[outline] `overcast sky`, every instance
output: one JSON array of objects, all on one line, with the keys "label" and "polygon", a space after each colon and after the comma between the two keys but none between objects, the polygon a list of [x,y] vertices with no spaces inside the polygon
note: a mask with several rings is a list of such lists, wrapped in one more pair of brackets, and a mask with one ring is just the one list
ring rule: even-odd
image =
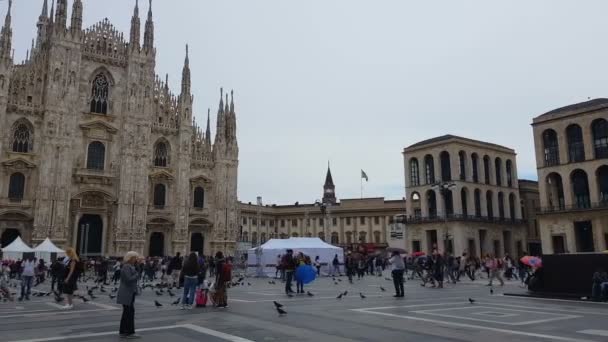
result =
[{"label": "overcast sky", "polygon": [[[364,169],[369,176],[364,195],[397,199],[404,196],[402,148],[420,140],[449,133],[505,145],[516,149],[520,177],[536,179],[531,123],[532,118],[557,107],[606,95],[608,63],[608,1],[526,0],[497,1],[315,0],[299,1],[277,0],[154,0],[153,6],[157,49],[157,74],[169,73],[170,86],[179,93],[185,43],[190,43],[192,77],[196,116],[199,122],[204,122],[208,106],[216,113],[220,86],[235,89],[240,151],[239,198],[245,202],[254,201],[257,195],[263,196],[265,203],[310,202],[320,198],[328,160],[331,164],[338,198],[356,198],[360,196],[360,169]],[[13,13],[14,47],[17,60],[23,59],[35,33],[35,25],[43,0],[14,0]],[[84,0],[84,22],[87,27],[106,17],[128,37],[130,20],[135,0]],[[148,7],[147,0],[140,2],[142,31]],[[4,0],[1,13],[7,12]]]}]

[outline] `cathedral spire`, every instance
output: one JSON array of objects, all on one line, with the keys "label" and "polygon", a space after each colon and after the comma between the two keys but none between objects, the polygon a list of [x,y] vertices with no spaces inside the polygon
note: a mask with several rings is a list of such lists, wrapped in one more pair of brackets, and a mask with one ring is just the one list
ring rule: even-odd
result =
[{"label": "cathedral spire", "polygon": [[186,45],[186,53],[182,74],[182,80],[181,95],[184,96],[189,96],[191,91],[191,72],[189,66],[189,52],[188,45]]},{"label": "cathedral spire", "polygon": [[9,0],[8,9],[5,19],[4,25],[0,33],[0,60],[9,62],[11,61],[12,45],[12,30],[11,25],[12,19],[11,14],[12,4],[13,0]]},{"label": "cathedral spire", "polygon": [[67,23],[67,0],[57,0],[57,7],[55,17],[55,24],[60,28],[65,28]]},{"label": "cathedral spire", "polygon": [[[217,117],[217,126],[215,138],[215,146],[219,143],[223,143],[225,140],[225,127],[226,123],[225,119],[224,104],[223,88],[220,88],[220,99]],[[217,146],[215,148],[217,151]]]},{"label": "cathedral spire", "polygon": [[133,15],[131,21],[130,40],[130,44],[132,49],[139,49],[140,47],[140,26],[141,26],[140,22],[139,13],[138,0],[136,0],[136,2]]},{"label": "cathedral spire", "polygon": [[48,17],[48,0],[44,0],[43,2],[42,11],[40,17]]},{"label": "cathedral spire", "polygon": [[154,25],[152,17],[152,0],[149,0],[149,8],[147,20],[145,25],[144,40],[143,47],[146,52],[150,52],[153,50],[154,44]]},{"label": "cathedral spire", "polygon": [[74,0],[72,8],[72,13],[70,31],[71,29],[72,34],[76,34],[81,32],[82,30],[83,16],[83,5],[81,0]]},{"label": "cathedral spire", "polygon": [[52,24],[54,23],[55,9],[55,0],[52,0],[52,4],[50,12],[49,19],[50,23]]},{"label": "cathedral spire", "polygon": [[211,145],[211,137],[210,118],[210,108],[208,108],[208,114],[206,131],[205,136],[205,143],[209,145]]}]

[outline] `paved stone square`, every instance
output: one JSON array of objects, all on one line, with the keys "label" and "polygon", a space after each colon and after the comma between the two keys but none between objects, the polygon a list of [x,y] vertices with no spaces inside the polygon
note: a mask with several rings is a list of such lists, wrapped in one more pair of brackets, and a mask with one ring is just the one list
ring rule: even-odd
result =
[{"label": "paved stone square", "polygon": [[[607,341],[608,333],[605,324],[608,314],[608,304],[504,296],[503,292],[524,292],[515,281],[503,287],[495,287],[493,296],[483,280],[473,282],[465,281],[442,289],[422,288],[417,281],[407,281],[405,299],[392,298],[392,282],[388,281],[386,274],[381,277],[366,277],[350,285],[345,277],[335,283],[331,278],[321,278],[305,288],[314,296],[300,295],[289,298],[283,293],[283,284],[279,281],[274,285],[268,283],[269,279],[246,278],[244,285],[229,289],[229,309],[203,308],[184,311],[171,304],[182,291],[173,290],[175,297],[170,297],[166,291],[160,296],[150,289],[145,289],[143,295],[136,299],[136,328],[144,341],[421,341]],[[96,298],[85,304],[79,298],[74,311],[62,311],[51,297],[33,297],[30,301],[0,304],[0,341],[120,341],[117,331],[122,308],[108,297],[113,286],[105,286],[106,293],[95,290]],[[287,314],[280,317],[274,309],[273,300],[284,304]],[[35,291],[48,291],[48,285],[40,285]],[[337,295],[346,291],[348,295],[336,300]],[[155,299],[164,305],[159,308],[154,307]],[[469,303],[468,298],[475,299],[474,305]]]}]

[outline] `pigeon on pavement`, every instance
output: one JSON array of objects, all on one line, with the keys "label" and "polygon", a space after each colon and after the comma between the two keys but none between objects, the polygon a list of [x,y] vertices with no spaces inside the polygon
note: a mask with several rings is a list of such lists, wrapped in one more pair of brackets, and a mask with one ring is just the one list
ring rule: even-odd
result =
[{"label": "pigeon on pavement", "polygon": [[160,307],[162,307],[162,303],[161,305],[156,299],[154,302],[154,303],[157,308]]},{"label": "pigeon on pavement", "polygon": [[276,302],[278,301],[273,301],[273,305],[274,304],[276,308],[282,308],[284,305],[280,303]]}]

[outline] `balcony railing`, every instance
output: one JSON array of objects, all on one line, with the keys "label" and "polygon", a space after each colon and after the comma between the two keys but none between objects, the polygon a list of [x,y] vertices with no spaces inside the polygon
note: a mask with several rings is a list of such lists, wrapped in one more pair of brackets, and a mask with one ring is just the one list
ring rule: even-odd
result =
[{"label": "balcony railing", "polygon": [[550,207],[543,207],[538,209],[538,212],[546,214],[555,213],[577,211],[581,211],[599,209],[608,209],[608,200],[594,203],[584,203],[572,205],[562,205]]},{"label": "balcony railing", "polygon": [[454,214],[452,215],[447,215],[447,217],[438,215],[431,217],[406,217],[404,222],[400,223],[408,223],[412,224],[421,223],[429,223],[446,222],[444,221],[453,222],[457,221],[476,222],[490,223],[503,224],[522,224],[526,221],[521,219],[501,218],[496,217],[494,218],[484,217],[480,217],[473,215],[468,215]]}]

